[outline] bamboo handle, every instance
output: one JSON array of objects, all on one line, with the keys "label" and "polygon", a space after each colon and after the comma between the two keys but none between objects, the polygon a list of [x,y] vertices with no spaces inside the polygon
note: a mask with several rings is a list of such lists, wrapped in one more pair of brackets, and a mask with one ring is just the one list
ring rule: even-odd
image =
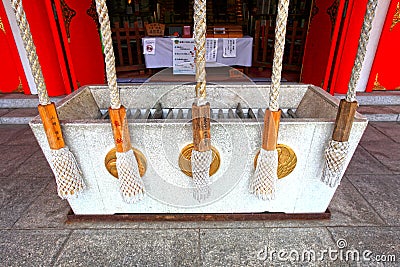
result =
[{"label": "bamboo handle", "polygon": [[51,103],[47,105],[38,105],[38,109],[44,128],[48,141],[50,148],[54,150],[58,150],[66,146],[63,138],[60,124],[55,105],[54,103]]},{"label": "bamboo handle", "polygon": [[262,148],[269,151],[274,150],[276,149],[280,119],[281,114],[281,110],[276,111],[272,111],[268,109],[267,109],[265,113],[264,120],[264,127],[262,137]]},{"label": "bamboo handle", "polygon": [[117,152],[126,152],[130,150],[131,148],[131,144],[129,132],[127,119],[126,115],[126,111],[125,107],[122,106],[118,109],[112,109],[110,106],[109,110],[110,118],[112,126],[113,133],[116,146]]},{"label": "bamboo handle", "polygon": [[194,149],[201,152],[210,150],[211,148],[210,120],[210,105],[208,102],[206,105],[198,106],[195,104],[193,104],[192,109],[192,119],[193,139]]},{"label": "bamboo handle", "polygon": [[344,99],[341,99],[338,111],[336,118],[335,125],[333,132],[332,138],[333,140],[343,142],[348,141],[353,122],[357,106],[358,105],[356,101],[352,102],[349,102]]}]

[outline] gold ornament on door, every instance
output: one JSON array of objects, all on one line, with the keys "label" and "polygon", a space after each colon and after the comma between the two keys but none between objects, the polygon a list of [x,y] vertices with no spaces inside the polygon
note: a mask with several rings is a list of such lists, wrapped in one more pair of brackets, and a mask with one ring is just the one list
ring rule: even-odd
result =
[{"label": "gold ornament on door", "polygon": [[392,23],[390,29],[391,32],[395,26],[400,22],[400,2],[397,3],[396,11],[393,17]]}]

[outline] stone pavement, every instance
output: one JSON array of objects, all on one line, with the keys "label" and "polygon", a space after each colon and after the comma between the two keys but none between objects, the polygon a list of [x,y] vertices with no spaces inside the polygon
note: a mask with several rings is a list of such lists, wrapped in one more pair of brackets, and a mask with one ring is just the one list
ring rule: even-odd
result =
[{"label": "stone pavement", "polygon": [[342,182],[330,204],[331,220],[246,221],[242,222],[122,222],[93,221],[65,223],[69,205],[57,197],[53,175],[28,125],[0,125],[0,266],[232,266],[400,266],[400,122],[371,122],[365,133]]}]

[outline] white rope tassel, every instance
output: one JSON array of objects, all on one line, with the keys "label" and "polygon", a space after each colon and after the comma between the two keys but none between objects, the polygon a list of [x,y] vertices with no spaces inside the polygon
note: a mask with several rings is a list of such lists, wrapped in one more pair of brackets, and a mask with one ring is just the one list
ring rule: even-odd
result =
[{"label": "white rope tassel", "polygon": [[120,191],[124,201],[127,203],[134,203],[140,201],[144,196],[145,191],[143,183],[139,173],[139,170],[136,158],[132,150],[122,153],[116,151],[116,165],[118,173],[120,184]]},{"label": "white rope tassel", "polygon": [[321,180],[326,184],[330,186],[330,187],[334,187],[340,184],[340,182],[345,161],[348,153],[349,147],[349,142],[340,142],[331,140],[324,154],[325,158],[325,163]]},{"label": "white rope tassel", "polygon": [[211,180],[209,175],[210,165],[212,161],[212,151],[210,150],[202,152],[194,150],[192,150],[191,159],[192,171],[193,181],[195,185],[194,196],[196,200],[201,201],[207,199],[210,195],[210,188]]},{"label": "white rope tassel", "polygon": [[277,173],[278,165],[278,153],[276,149],[269,151],[261,148],[260,153],[257,160],[257,164],[255,172],[254,177],[250,185],[250,192],[257,196],[259,198],[263,200],[273,200],[275,197],[276,184],[278,179]]},{"label": "white rope tassel", "polygon": [[83,190],[85,186],[84,184],[81,170],[79,168],[74,156],[71,152],[68,147],[65,147],[57,150],[51,149],[51,157],[52,169],[55,176],[56,180],[58,195],[63,199],[68,199],[76,196]]}]

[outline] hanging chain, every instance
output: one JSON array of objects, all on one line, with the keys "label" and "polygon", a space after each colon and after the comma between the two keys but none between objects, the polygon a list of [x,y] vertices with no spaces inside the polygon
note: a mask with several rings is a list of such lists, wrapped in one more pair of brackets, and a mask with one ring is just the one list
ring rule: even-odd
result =
[{"label": "hanging chain", "polygon": [[30,29],[23,6],[21,0],[12,0],[11,2],[16,18],[16,19],[28,58],[30,67],[32,72],[35,84],[37,88],[39,101],[40,105],[47,105],[51,103],[50,99],[48,95],[42,71],[37,54],[35,45],[34,44]]},{"label": "hanging chain", "polygon": [[115,58],[112,43],[112,34],[110,26],[110,22],[108,14],[108,11],[105,0],[96,0],[96,7],[99,18],[102,41],[104,49],[106,69],[106,73],[108,85],[110,90],[111,108],[113,109],[117,109],[121,107],[121,103],[119,91],[117,85],[117,81],[115,65]]},{"label": "hanging chain", "polygon": [[377,5],[378,0],[369,0],[368,2],[367,9],[365,15],[362,29],[360,37],[358,49],[357,54],[352,71],[350,81],[348,87],[348,91],[346,95],[346,101],[351,102],[356,101],[356,87],[359,80],[363,62],[365,57],[371,29],[372,27],[372,22],[374,18],[375,14],[375,10]]},{"label": "hanging chain", "polygon": [[278,100],[279,96],[280,85],[282,66],[284,51],[285,44],[286,28],[288,13],[289,0],[279,0],[277,17],[275,31],[275,41],[274,50],[273,67],[271,81],[272,79],[271,85],[270,100],[269,109],[272,111],[279,111],[279,104]]},{"label": "hanging chain", "polygon": [[194,0],[194,27],[195,29],[194,34],[196,54],[196,97],[204,100],[206,96],[206,61],[205,57],[206,51],[205,47],[206,43],[206,0]]}]

